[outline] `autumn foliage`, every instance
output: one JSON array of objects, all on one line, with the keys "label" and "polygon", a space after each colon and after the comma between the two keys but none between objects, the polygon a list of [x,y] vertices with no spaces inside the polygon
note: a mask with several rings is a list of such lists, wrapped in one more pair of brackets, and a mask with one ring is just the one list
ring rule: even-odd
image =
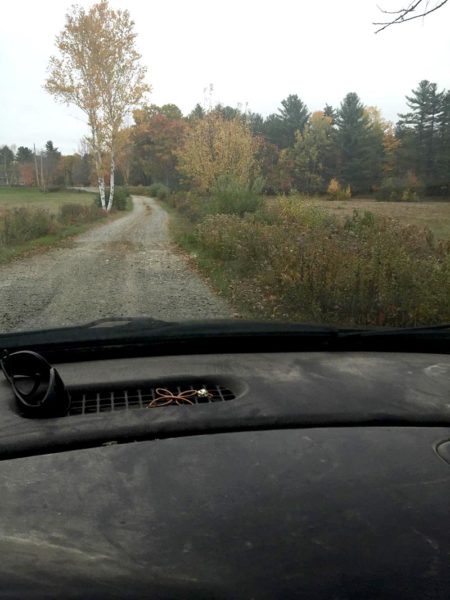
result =
[{"label": "autumn foliage", "polygon": [[178,151],[179,170],[201,194],[210,192],[220,179],[225,176],[242,185],[246,185],[254,179],[259,173],[259,167],[256,159],[259,143],[257,138],[253,135],[244,120],[238,117],[231,119],[225,119],[219,111],[211,111],[202,118],[194,119],[187,129],[183,144]]}]

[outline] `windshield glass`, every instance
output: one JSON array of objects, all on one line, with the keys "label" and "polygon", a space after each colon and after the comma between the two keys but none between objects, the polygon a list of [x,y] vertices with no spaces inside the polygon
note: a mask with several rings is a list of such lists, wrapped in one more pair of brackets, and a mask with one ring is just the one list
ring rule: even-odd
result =
[{"label": "windshield glass", "polygon": [[398,0],[365,0],[308,2],[275,1],[219,3],[197,0],[150,3],[122,0],[78,3],[24,0],[2,6],[0,45],[1,102],[0,127],[0,333],[83,324],[100,318],[145,317],[169,321],[252,318],[327,325],[404,327],[434,325],[450,321],[450,101],[448,20],[450,3],[422,1],[405,6]]}]

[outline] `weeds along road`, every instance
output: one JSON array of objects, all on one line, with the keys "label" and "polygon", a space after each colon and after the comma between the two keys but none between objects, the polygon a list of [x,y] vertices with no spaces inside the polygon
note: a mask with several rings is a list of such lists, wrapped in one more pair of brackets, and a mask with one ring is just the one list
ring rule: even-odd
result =
[{"label": "weeds along road", "polygon": [[69,240],[62,246],[19,259],[0,267],[0,332],[79,324],[92,320],[114,316],[144,316],[173,321],[192,319],[225,318],[230,316],[229,308],[221,298],[217,297],[189,266],[187,261],[175,251],[169,240],[167,213],[152,199],[133,196],[134,211],[121,218]]}]

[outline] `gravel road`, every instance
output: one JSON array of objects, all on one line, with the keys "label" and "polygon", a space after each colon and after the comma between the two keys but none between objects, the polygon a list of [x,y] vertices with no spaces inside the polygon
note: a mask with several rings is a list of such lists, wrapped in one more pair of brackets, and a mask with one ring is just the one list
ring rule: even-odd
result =
[{"label": "gravel road", "polygon": [[226,318],[231,316],[229,307],[200,278],[190,267],[185,258],[175,251],[169,240],[167,227],[168,215],[152,199],[133,196],[134,210],[125,216],[67,241],[61,246],[0,266],[0,332],[72,325],[112,316],[144,316],[173,321],[192,319]]}]

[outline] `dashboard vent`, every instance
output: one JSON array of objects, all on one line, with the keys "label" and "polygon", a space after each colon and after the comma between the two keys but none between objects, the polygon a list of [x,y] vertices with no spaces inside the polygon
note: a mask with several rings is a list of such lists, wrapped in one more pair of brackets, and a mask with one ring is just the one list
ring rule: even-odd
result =
[{"label": "dashboard vent", "polygon": [[165,404],[156,407],[160,408],[164,406],[187,406],[208,404],[229,401],[235,399],[235,395],[229,388],[219,385],[185,385],[179,386],[171,384],[152,387],[129,388],[123,389],[81,390],[69,390],[71,401],[69,416],[101,413],[127,410],[137,408],[145,408],[158,399],[157,389],[163,388],[172,394],[178,395],[187,390],[193,391],[198,390],[207,390],[207,395],[195,394],[189,395],[189,402]]}]

